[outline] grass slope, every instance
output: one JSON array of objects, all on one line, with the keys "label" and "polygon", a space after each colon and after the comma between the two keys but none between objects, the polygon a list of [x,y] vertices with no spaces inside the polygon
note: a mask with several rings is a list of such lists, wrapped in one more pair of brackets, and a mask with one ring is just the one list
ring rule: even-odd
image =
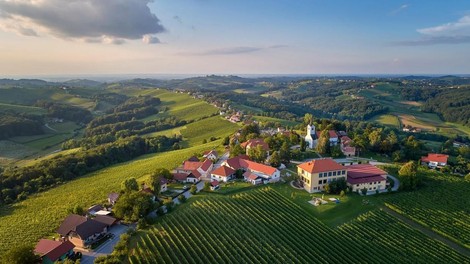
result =
[{"label": "grass slope", "polygon": [[17,113],[24,113],[37,115],[41,115],[46,113],[46,110],[38,107],[28,106],[13,104],[0,103],[0,112],[3,111],[13,111]]},{"label": "grass slope", "polygon": [[0,208],[0,254],[13,246],[24,243],[28,243],[32,244],[42,237],[52,234],[56,229],[67,214],[67,210],[71,205],[78,204],[86,208],[91,205],[96,203],[103,202],[109,192],[120,190],[120,183],[125,179],[131,177],[145,179],[145,175],[151,172],[158,167],[162,167],[171,169],[180,164],[183,160],[196,153],[219,146],[222,141],[218,140],[204,145],[176,151],[147,155],[132,161],[109,167],[56,187],[48,191],[38,194],[11,206]]}]

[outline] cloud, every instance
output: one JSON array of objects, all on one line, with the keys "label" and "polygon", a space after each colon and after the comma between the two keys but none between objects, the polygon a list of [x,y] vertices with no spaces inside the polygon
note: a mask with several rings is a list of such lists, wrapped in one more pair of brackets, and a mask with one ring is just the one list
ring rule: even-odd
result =
[{"label": "cloud", "polygon": [[148,35],[148,34],[143,36],[142,41],[147,44],[156,44],[161,43],[159,39],[160,38],[154,37],[156,36]]},{"label": "cloud", "polygon": [[421,46],[426,45],[449,44],[457,44],[470,43],[470,15],[466,15],[455,22],[446,23],[444,24],[432,27],[417,29],[417,32],[421,34],[421,38],[414,40],[410,40],[394,42],[393,45],[404,46]]},{"label": "cloud", "polygon": [[[40,33],[54,36],[65,39],[79,39],[88,42],[97,42],[117,44],[121,44],[128,40],[142,39],[147,35],[157,34],[165,31],[158,18],[151,11],[148,5],[152,0],[0,0],[0,27],[9,31],[14,31],[22,35],[31,36],[36,36]],[[157,37],[149,37],[149,42],[155,43]]]},{"label": "cloud", "polygon": [[178,15],[174,15],[176,16],[173,16],[173,19],[180,23],[181,24],[182,24],[182,20],[181,17],[178,16]]},{"label": "cloud", "polygon": [[393,10],[388,14],[392,15],[395,15],[401,12],[409,7],[409,5],[408,4],[404,4],[402,5],[398,8]]},{"label": "cloud", "polygon": [[213,49],[200,52],[196,52],[182,53],[180,54],[187,55],[205,56],[208,55],[232,55],[241,54],[252,53],[264,50],[283,48],[288,47],[287,45],[274,45],[266,47],[247,46],[229,47],[227,48]]}]

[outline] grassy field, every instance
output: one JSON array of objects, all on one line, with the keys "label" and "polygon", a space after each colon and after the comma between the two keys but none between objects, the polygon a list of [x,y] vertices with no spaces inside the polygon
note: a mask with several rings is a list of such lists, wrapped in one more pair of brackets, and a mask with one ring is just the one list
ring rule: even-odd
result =
[{"label": "grassy field", "polygon": [[67,214],[67,210],[71,205],[78,204],[86,208],[93,204],[105,201],[108,193],[120,190],[120,184],[125,178],[134,177],[144,181],[147,174],[151,172],[158,167],[162,167],[172,169],[178,165],[184,160],[194,154],[220,146],[221,141],[219,140],[204,145],[176,151],[147,155],[132,161],[112,166],[108,168],[100,170],[75,180],[56,187],[50,190],[33,196],[19,203],[6,207],[0,207],[0,250],[0,254],[12,246],[26,242],[33,244],[42,237],[47,236],[53,233]]},{"label": "grassy field", "polygon": [[0,103],[0,111],[13,111],[17,113],[24,113],[37,115],[41,115],[46,113],[46,110],[42,108],[30,106],[28,106],[13,104]]},{"label": "grassy field", "polygon": [[380,123],[380,124],[397,128],[400,128],[400,121],[396,115],[386,114],[382,115],[380,115],[376,116],[369,120],[369,121],[374,122]]},{"label": "grassy field", "polygon": [[361,215],[339,228],[330,228],[306,212],[295,203],[272,188],[263,186],[252,190],[227,196],[203,195],[192,199],[171,214],[165,216],[149,230],[140,232],[128,259],[128,263],[296,263],[334,263],[339,261],[369,263],[405,262],[410,263],[431,263],[445,259],[447,263],[461,263],[467,259],[441,243],[431,239],[382,211],[377,210]]}]

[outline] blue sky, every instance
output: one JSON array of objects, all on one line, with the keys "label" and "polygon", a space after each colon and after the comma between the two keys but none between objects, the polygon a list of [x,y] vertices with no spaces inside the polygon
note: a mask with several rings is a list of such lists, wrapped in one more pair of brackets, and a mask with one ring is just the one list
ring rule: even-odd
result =
[{"label": "blue sky", "polygon": [[152,1],[140,0],[44,0],[40,1],[18,0],[0,0],[0,71],[7,75],[110,74],[355,74],[431,74],[470,73],[470,1],[380,1],[288,0],[271,1],[161,0]]}]

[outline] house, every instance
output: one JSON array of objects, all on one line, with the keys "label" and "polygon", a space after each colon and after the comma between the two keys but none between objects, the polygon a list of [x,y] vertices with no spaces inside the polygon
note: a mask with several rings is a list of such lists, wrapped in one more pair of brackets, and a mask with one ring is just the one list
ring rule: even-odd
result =
[{"label": "house", "polygon": [[302,183],[303,183],[304,189],[311,193],[315,192],[319,192],[323,190],[325,185],[333,180],[342,178],[346,179],[347,175],[347,168],[339,164],[330,158],[324,158],[320,159],[315,159],[298,165],[297,168],[298,174]]},{"label": "house", "polygon": [[35,254],[39,255],[41,259],[43,264],[49,264],[56,263],[56,261],[61,261],[66,259],[70,256],[74,255],[74,251],[75,245],[68,240],[64,241],[58,241],[46,239],[41,239],[36,245],[34,250]]},{"label": "house", "polygon": [[262,178],[254,173],[248,171],[243,174],[245,181],[252,183],[254,185],[260,184],[263,183],[263,178]]},{"label": "house", "polygon": [[355,156],[356,152],[356,148],[352,146],[351,147],[352,141],[348,136],[343,136],[342,135],[341,140],[340,148],[343,154],[347,157]]},{"label": "house", "polygon": [[[240,170],[245,172],[250,172],[250,174],[254,174],[261,178],[263,182],[267,183],[276,182],[280,180],[280,171],[273,167],[266,165],[254,162],[243,158],[243,156],[239,156],[227,160],[222,163],[223,166],[229,167],[235,171]],[[246,177],[244,179],[253,183],[253,181],[251,181]]]},{"label": "house", "polygon": [[353,192],[358,192],[365,188],[369,191],[374,191],[378,190],[381,191],[387,188],[386,184],[387,174],[386,172],[370,164],[359,164],[348,166],[347,177],[347,184],[351,187]]},{"label": "house", "polygon": [[87,217],[74,214],[71,214],[64,219],[57,231],[65,240],[68,240],[78,247],[85,247],[89,245],[95,241],[107,232],[107,225],[103,223],[94,220]]},{"label": "house", "polygon": [[246,154],[248,155],[250,149],[252,148],[256,148],[259,146],[261,146],[264,151],[266,151],[268,156],[269,156],[269,145],[263,140],[265,139],[258,138],[256,139],[251,139],[247,141],[240,144],[241,147],[246,150]]},{"label": "house", "polygon": [[196,169],[201,175],[201,176],[205,177],[209,177],[211,175],[209,175],[213,168],[213,163],[210,159],[206,159],[200,166],[200,167]]},{"label": "house", "polygon": [[118,223],[118,220],[116,218],[106,215],[99,215],[92,219],[95,221],[97,221],[101,223],[105,224],[108,229],[112,226]]},{"label": "house", "polygon": [[105,208],[101,205],[94,205],[92,206],[87,209],[87,213],[93,216],[97,214],[96,213],[99,211],[101,211]]},{"label": "house", "polygon": [[[335,146],[339,143],[339,139],[338,135],[335,130],[330,130],[328,131],[329,135],[330,146]],[[316,134],[317,138],[320,138],[322,131],[317,131]]]},{"label": "house", "polygon": [[447,165],[447,161],[449,156],[445,154],[441,154],[429,153],[428,156],[424,157],[426,156],[421,157],[421,163],[424,165],[428,165],[428,167],[433,168],[439,168],[443,167]]},{"label": "house", "polygon": [[162,177],[160,180],[160,191],[161,193],[167,191],[168,189],[168,181],[167,179]]},{"label": "house", "polygon": [[115,204],[117,201],[119,197],[119,194],[117,193],[113,193],[115,192],[108,194],[108,203],[112,205],[116,205]]},{"label": "house", "polygon": [[148,194],[151,198],[154,203],[156,201],[156,197],[154,193],[151,188],[144,184],[142,184],[142,187],[140,192]]},{"label": "house", "polygon": [[223,165],[211,172],[211,180],[221,181],[226,182],[234,178],[235,176],[235,170],[227,166]]},{"label": "house", "polygon": [[191,183],[196,183],[200,181],[201,175],[197,170],[194,171],[189,173],[186,178],[186,182]]},{"label": "house", "polygon": [[211,151],[205,151],[203,154],[203,158],[210,159],[208,160],[214,161],[218,159],[218,155],[217,151],[213,150],[209,150]]},{"label": "house", "polygon": [[210,187],[211,191],[217,190],[219,187],[219,182],[217,180],[213,180],[211,181],[211,185]]}]

